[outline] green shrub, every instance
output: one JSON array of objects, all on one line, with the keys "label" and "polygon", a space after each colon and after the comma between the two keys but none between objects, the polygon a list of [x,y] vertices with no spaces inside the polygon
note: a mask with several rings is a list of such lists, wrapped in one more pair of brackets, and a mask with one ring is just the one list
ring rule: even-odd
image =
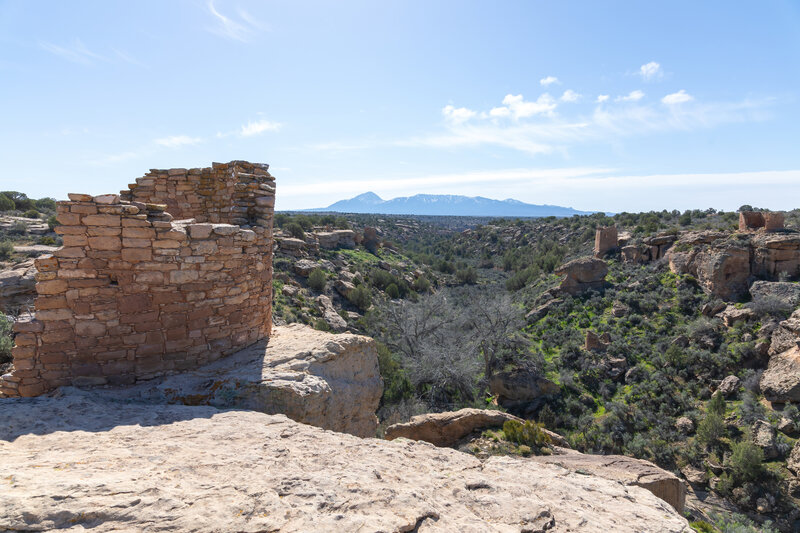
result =
[{"label": "green shrub", "polygon": [[305,233],[303,227],[297,222],[290,222],[285,225],[283,229],[289,233],[293,237],[299,239],[305,239]]},{"label": "green shrub", "polygon": [[24,217],[29,218],[39,218],[40,214],[36,209],[29,209],[24,213]]},{"label": "green shrub", "polygon": [[468,268],[458,270],[456,273],[456,277],[459,282],[463,284],[473,285],[477,283],[478,277],[477,272],[471,267],[466,267]]},{"label": "green shrub", "polygon": [[13,245],[11,241],[7,240],[2,240],[4,241],[0,241],[0,260],[5,260],[9,259],[13,251]]},{"label": "green shrub", "polygon": [[412,385],[403,368],[400,364],[394,357],[388,347],[384,344],[379,342],[377,345],[378,360],[381,376],[384,382],[384,386],[382,400],[382,404],[392,404],[411,397],[413,390]]},{"label": "green shrub", "polygon": [[536,422],[528,421],[520,422],[516,420],[508,420],[503,425],[503,432],[507,440],[519,444],[539,448],[551,443],[552,439],[543,429],[542,425]]},{"label": "green shrub", "polygon": [[15,209],[15,205],[12,199],[0,192],[0,212],[6,211],[10,211]]},{"label": "green shrub", "polygon": [[330,327],[324,319],[320,318],[317,318],[313,323],[313,328],[317,330],[324,331],[331,331]]},{"label": "green shrub", "polygon": [[55,199],[51,198],[42,198],[34,201],[35,207],[40,210],[56,210],[56,203]]},{"label": "green shrub", "polygon": [[710,447],[716,446],[724,435],[726,430],[724,421],[720,415],[715,413],[708,413],[698,425],[696,433],[698,441]]},{"label": "green shrub", "polygon": [[415,279],[412,285],[413,290],[420,293],[427,293],[430,289],[430,282],[424,277],[420,277]]},{"label": "green shrub", "polygon": [[17,221],[8,231],[9,234],[16,235],[23,235],[27,234],[28,230],[27,225],[21,221]]},{"label": "green shrub", "polygon": [[392,283],[391,283],[386,287],[385,291],[388,296],[393,299],[399,298],[400,296],[400,290],[397,285],[398,284]]},{"label": "green shrub", "polygon": [[712,397],[707,406],[707,412],[711,414],[715,414],[721,416],[725,414],[726,410],[726,402],[723,396],[719,393],[715,393]]},{"label": "green shrub", "polygon": [[12,332],[12,322],[4,315],[0,314],[0,364],[11,362],[12,358],[11,353],[11,349],[13,345]]},{"label": "green shrub", "polygon": [[312,271],[308,277],[308,283],[309,287],[318,292],[322,292],[326,285],[327,278],[323,270],[317,268]]},{"label": "green shrub", "polygon": [[51,231],[60,223],[58,223],[56,215],[50,215],[52,216],[48,217],[47,222],[49,228]]},{"label": "green shrub", "polygon": [[347,298],[349,302],[363,312],[370,308],[371,302],[371,294],[369,288],[362,284],[351,291]]},{"label": "green shrub", "polygon": [[728,465],[731,469],[731,473],[734,478],[741,483],[751,481],[756,481],[760,477],[764,470],[763,463],[764,457],[763,450],[747,438],[733,444],[731,454],[728,460]]}]

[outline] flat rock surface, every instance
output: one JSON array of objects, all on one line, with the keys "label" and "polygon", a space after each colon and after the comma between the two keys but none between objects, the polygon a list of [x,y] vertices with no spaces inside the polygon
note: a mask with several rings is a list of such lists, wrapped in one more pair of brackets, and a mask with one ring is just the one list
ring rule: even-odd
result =
[{"label": "flat rock surface", "polygon": [[363,436],[374,436],[378,423],[375,415],[383,389],[379,371],[375,341],[368,337],[350,334],[331,334],[298,324],[274,327],[268,343],[261,342],[209,365],[179,374],[157,379],[123,389],[97,391],[108,398],[149,403],[174,403],[190,405],[210,405],[222,408],[241,408],[272,414],[285,414],[294,420],[332,430]]},{"label": "flat rock surface", "polygon": [[74,391],[60,397],[0,400],[0,475],[3,511],[0,515],[0,529],[39,531],[60,528],[69,531],[278,531],[453,532],[589,531],[690,532],[687,522],[663,501],[644,489],[520,458],[492,457],[483,462],[468,454],[402,439],[393,441],[362,439],[293,422],[284,416],[242,411],[222,411],[206,406],[115,404],[93,400]]},{"label": "flat rock surface", "polygon": [[557,464],[573,472],[596,475],[628,485],[635,485],[645,488],[674,507],[678,512],[682,512],[685,504],[686,487],[683,481],[672,473],[666,471],[647,461],[618,455],[594,455],[575,453],[561,455],[532,457],[531,460],[542,463]]}]

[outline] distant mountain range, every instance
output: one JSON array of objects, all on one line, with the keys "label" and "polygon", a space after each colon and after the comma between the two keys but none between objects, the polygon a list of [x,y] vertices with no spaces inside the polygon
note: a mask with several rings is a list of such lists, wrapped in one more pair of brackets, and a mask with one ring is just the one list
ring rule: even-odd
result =
[{"label": "distant mountain range", "polygon": [[399,197],[386,201],[373,192],[367,192],[350,199],[338,201],[325,208],[309,209],[305,211],[328,212],[412,215],[469,216],[526,217],[545,217],[550,216],[567,217],[594,213],[590,211],[581,211],[566,207],[547,205],[528,204],[514,199],[496,200],[483,197],[471,197],[456,195],[441,195],[419,194],[408,197]]}]

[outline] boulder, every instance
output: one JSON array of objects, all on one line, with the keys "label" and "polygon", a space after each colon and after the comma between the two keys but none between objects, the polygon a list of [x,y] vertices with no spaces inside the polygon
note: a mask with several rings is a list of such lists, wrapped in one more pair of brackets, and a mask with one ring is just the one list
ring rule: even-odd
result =
[{"label": "boulder", "polygon": [[[460,440],[477,430],[502,426],[508,420],[524,421],[520,418],[500,411],[465,408],[454,412],[432,413],[415,416],[407,423],[394,424],[386,429],[385,435],[386,439],[391,440],[402,437],[414,440],[422,440],[440,447],[447,447],[454,446]],[[564,448],[569,448],[567,441],[559,435],[548,430],[544,429],[550,436],[554,444]]]},{"label": "boulder", "polygon": [[692,420],[687,417],[679,417],[676,421],[675,426],[677,430],[686,435],[691,434],[694,430],[694,424]]},{"label": "boulder", "polygon": [[752,301],[757,305],[764,306],[774,306],[786,310],[793,310],[800,305],[800,284],[790,282],[770,281],[757,280],[751,285],[749,290],[752,297]]},{"label": "boulder", "polygon": [[493,374],[489,380],[489,388],[492,395],[496,396],[499,405],[509,408],[519,407],[534,401],[544,396],[556,394],[561,390],[557,384],[541,376],[523,370],[519,371],[500,372]]},{"label": "boulder", "polygon": [[[363,439],[296,423],[283,416],[236,410],[222,411],[206,406],[118,404],[65,395],[56,398],[4,401],[0,416],[0,472],[4,481],[0,530],[185,531],[364,531],[491,532],[576,531],[598,533],[630,530],[633,524],[639,533],[691,533],[686,518],[648,490],[658,478],[649,470],[640,470],[641,480],[621,482],[539,461],[514,457],[490,457],[483,461],[469,454],[414,441]],[[620,467],[607,469],[616,475]]]},{"label": "boulder", "polygon": [[642,253],[638,246],[632,245],[628,245],[621,248],[621,254],[624,262],[637,264],[643,262],[644,258]]},{"label": "boulder", "polygon": [[592,257],[586,257],[573,260],[560,266],[554,273],[565,276],[560,285],[561,290],[567,293],[575,295],[586,290],[593,289],[598,290],[603,288],[605,284],[605,278],[608,272],[608,268],[606,264],[603,260]]},{"label": "boulder", "polygon": [[800,476],[800,439],[794,445],[790,454],[787,460],[787,468],[793,472],[798,476]]},{"label": "boulder", "polygon": [[779,422],[777,428],[780,432],[788,436],[793,438],[797,438],[800,434],[800,428],[796,422],[790,418],[782,417]]},{"label": "boulder", "polygon": [[303,277],[308,277],[313,270],[320,267],[319,263],[307,259],[303,259],[298,261],[294,262],[293,267],[294,272],[299,275]]},{"label": "boulder", "polygon": [[788,319],[781,322],[780,326],[785,329],[796,335],[800,335],[800,309],[794,311]]},{"label": "boulder", "polygon": [[756,316],[752,309],[746,308],[737,308],[732,305],[728,305],[722,312],[717,315],[727,327],[732,327],[739,322],[746,322],[751,320]]},{"label": "boulder", "polygon": [[352,282],[341,279],[339,279],[334,282],[334,288],[339,294],[345,298],[349,296],[351,292],[355,289],[355,285]]},{"label": "boulder", "polygon": [[563,303],[563,299],[551,299],[526,313],[526,319],[528,324],[532,324],[544,317],[554,308]]},{"label": "boulder", "polygon": [[378,423],[375,415],[383,390],[378,364],[375,341],[368,337],[349,334],[336,335],[316,330],[304,325],[274,326],[267,345],[262,341],[246,349],[201,368],[176,375],[158,378],[127,388],[104,391],[106,396],[120,400],[153,403],[171,403],[255,410],[270,414],[284,414],[299,422],[365,437],[374,436]]},{"label": "boulder", "polygon": [[778,457],[778,449],[776,443],[777,433],[775,428],[768,422],[764,420],[757,420],[752,427],[752,438],[754,443],[763,450],[765,459],[770,460]]},{"label": "boulder", "polygon": [[741,384],[740,379],[734,375],[730,375],[725,377],[717,388],[717,392],[721,393],[723,396],[728,397],[736,393],[739,389]]},{"label": "boulder", "polygon": [[570,471],[599,476],[608,479],[614,479],[624,485],[635,485],[645,488],[669,504],[679,513],[683,512],[685,503],[686,489],[685,483],[675,475],[647,461],[618,455],[594,455],[575,453],[560,455],[531,457],[531,462],[546,464],[556,464]]},{"label": "boulder", "polygon": [[790,402],[795,403],[800,402],[800,348],[796,345],[790,349],[771,357],[767,368],[763,373],[760,382],[760,388],[766,399],[773,402],[782,403]]},{"label": "boulder", "polygon": [[323,319],[332,330],[336,332],[344,332],[347,328],[347,323],[338,313],[335,309],[330,298],[324,295],[320,295],[316,299],[319,308]]}]

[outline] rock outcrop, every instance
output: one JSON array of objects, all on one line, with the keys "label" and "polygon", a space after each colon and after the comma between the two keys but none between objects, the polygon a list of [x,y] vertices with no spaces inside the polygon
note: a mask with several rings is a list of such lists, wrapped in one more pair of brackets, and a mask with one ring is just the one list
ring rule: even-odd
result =
[{"label": "rock outcrop", "polygon": [[800,284],[790,282],[770,281],[757,280],[753,282],[749,289],[753,301],[756,305],[779,307],[785,310],[793,310],[800,305]]},{"label": "rock outcrop", "polygon": [[[514,420],[522,422],[520,418],[500,411],[465,408],[454,412],[432,413],[415,416],[407,423],[394,424],[386,429],[385,435],[386,439],[391,440],[402,437],[407,439],[425,441],[440,447],[447,447],[454,446],[460,440],[477,430],[502,426],[507,420]],[[557,434],[545,429],[555,444],[565,448],[570,447],[564,438]]]},{"label": "rock outcrop", "polygon": [[574,453],[561,455],[532,457],[531,461],[546,464],[556,464],[563,467],[572,472],[580,472],[615,480],[625,485],[635,485],[645,488],[671,505],[677,512],[682,513],[685,505],[686,487],[683,481],[672,473],[666,471],[647,461],[616,455],[593,455]]},{"label": "rock outcrop", "polygon": [[598,290],[603,288],[605,284],[605,278],[608,272],[607,264],[603,260],[592,257],[585,257],[576,259],[562,265],[555,270],[555,274],[565,276],[560,285],[560,289],[565,292],[574,295],[590,289]]},{"label": "rock outcrop", "polygon": [[734,234],[708,231],[684,233],[665,255],[674,273],[693,275],[706,292],[728,301],[739,298],[747,294],[750,283],[755,279],[775,280],[782,275],[793,277],[800,275],[800,234],[785,230],[778,232],[753,232]]},{"label": "rock outcrop", "polygon": [[489,380],[489,388],[492,395],[496,396],[498,404],[509,409],[523,408],[545,396],[556,394],[560,391],[559,386],[550,380],[536,374],[522,370],[516,371],[500,372],[493,374]]},{"label": "rock outcrop", "polygon": [[366,440],[296,423],[283,416],[241,411],[219,411],[211,407],[110,404],[70,396],[3,401],[0,411],[0,479],[4,480],[0,530],[92,529],[99,532],[115,530],[206,531],[388,531],[470,532],[569,531],[598,532],[622,531],[690,533],[687,521],[668,504],[641,486],[652,482],[644,470],[633,484],[611,480],[576,471],[543,461],[493,456],[483,462],[467,454],[418,442]]},{"label": "rock outcrop", "polygon": [[760,382],[760,388],[767,400],[778,403],[793,402],[800,402],[800,347],[795,346],[788,350],[772,356],[769,361],[768,367],[762,375]]},{"label": "rock outcrop", "polygon": [[355,239],[355,232],[352,230],[337,230],[329,232],[318,232],[314,234],[317,239],[320,248],[325,249],[348,248],[353,248],[356,246]]},{"label": "rock outcrop", "polygon": [[330,430],[366,437],[374,436],[378,423],[375,415],[383,390],[378,364],[375,341],[368,337],[350,334],[332,334],[315,330],[306,325],[275,326],[267,346],[262,342],[202,368],[127,388],[101,391],[104,396],[118,400],[152,403],[166,403],[246,409],[272,414],[284,414],[296,421]]}]

